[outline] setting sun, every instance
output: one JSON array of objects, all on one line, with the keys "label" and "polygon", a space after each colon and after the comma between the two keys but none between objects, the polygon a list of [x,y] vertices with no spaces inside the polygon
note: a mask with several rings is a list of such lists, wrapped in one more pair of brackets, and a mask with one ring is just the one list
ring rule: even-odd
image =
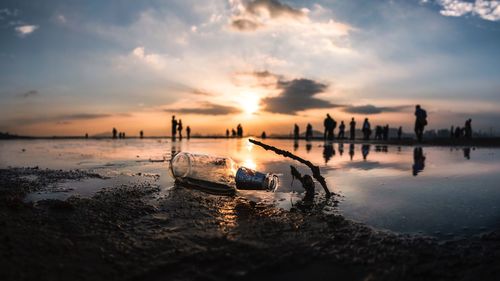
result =
[{"label": "setting sun", "polygon": [[259,110],[260,97],[254,93],[244,93],[240,101],[240,105],[243,112],[247,115],[251,115],[255,113]]}]

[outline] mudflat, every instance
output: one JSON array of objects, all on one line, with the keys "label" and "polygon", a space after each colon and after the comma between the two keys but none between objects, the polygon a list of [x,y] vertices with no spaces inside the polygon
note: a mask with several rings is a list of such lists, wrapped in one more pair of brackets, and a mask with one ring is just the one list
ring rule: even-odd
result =
[{"label": "mudflat", "polygon": [[165,193],[154,179],[106,188],[89,198],[71,197],[64,201],[50,199],[32,203],[22,200],[27,193],[51,188],[49,184],[68,179],[99,178],[99,174],[78,170],[67,171],[32,168],[9,168],[0,170],[0,280],[7,280],[281,280],[497,280],[500,275],[500,230],[495,230],[468,238],[449,241],[439,241],[429,237],[398,234],[373,229],[363,224],[350,221],[337,213],[324,211],[335,204],[335,198],[327,200],[318,195],[313,202],[298,202],[289,210],[280,209],[273,205],[252,201],[240,196],[217,196],[177,186]]}]

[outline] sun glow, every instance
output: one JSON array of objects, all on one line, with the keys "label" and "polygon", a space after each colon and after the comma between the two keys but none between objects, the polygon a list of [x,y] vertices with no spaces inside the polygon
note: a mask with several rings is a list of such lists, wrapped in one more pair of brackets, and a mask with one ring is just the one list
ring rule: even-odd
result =
[{"label": "sun glow", "polygon": [[259,110],[260,105],[260,98],[257,94],[253,93],[244,93],[241,98],[240,103],[241,108],[243,112],[247,115],[251,115],[255,113]]}]

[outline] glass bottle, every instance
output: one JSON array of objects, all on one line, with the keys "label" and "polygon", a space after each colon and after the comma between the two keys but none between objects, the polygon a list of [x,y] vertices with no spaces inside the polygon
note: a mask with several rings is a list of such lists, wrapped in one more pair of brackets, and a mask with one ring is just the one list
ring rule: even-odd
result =
[{"label": "glass bottle", "polygon": [[195,154],[186,152],[182,152],[175,155],[170,162],[170,170],[177,183],[193,187],[200,188],[210,193],[223,194],[234,194],[237,189],[274,191],[278,184],[278,176],[269,173],[265,174],[245,167],[238,167],[231,158],[201,154]]}]

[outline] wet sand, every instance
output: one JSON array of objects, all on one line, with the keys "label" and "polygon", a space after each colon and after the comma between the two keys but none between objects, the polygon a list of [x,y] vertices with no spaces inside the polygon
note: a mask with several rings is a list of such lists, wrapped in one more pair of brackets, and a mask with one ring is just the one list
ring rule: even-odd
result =
[{"label": "wet sand", "polygon": [[352,222],[333,212],[324,212],[336,203],[318,196],[312,204],[298,204],[289,211],[239,197],[223,197],[175,186],[166,193],[156,181],[145,180],[138,184],[114,186],[105,189],[90,198],[72,197],[65,201],[45,200],[27,204],[22,199],[29,192],[50,188],[50,184],[67,179],[100,178],[99,174],[76,170],[68,171],[27,168],[0,169],[0,280],[253,280],[489,280],[497,280],[500,275],[500,231],[496,230],[466,239],[450,241],[438,241],[428,237],[403,235],[373,229],[363,224]]}]

